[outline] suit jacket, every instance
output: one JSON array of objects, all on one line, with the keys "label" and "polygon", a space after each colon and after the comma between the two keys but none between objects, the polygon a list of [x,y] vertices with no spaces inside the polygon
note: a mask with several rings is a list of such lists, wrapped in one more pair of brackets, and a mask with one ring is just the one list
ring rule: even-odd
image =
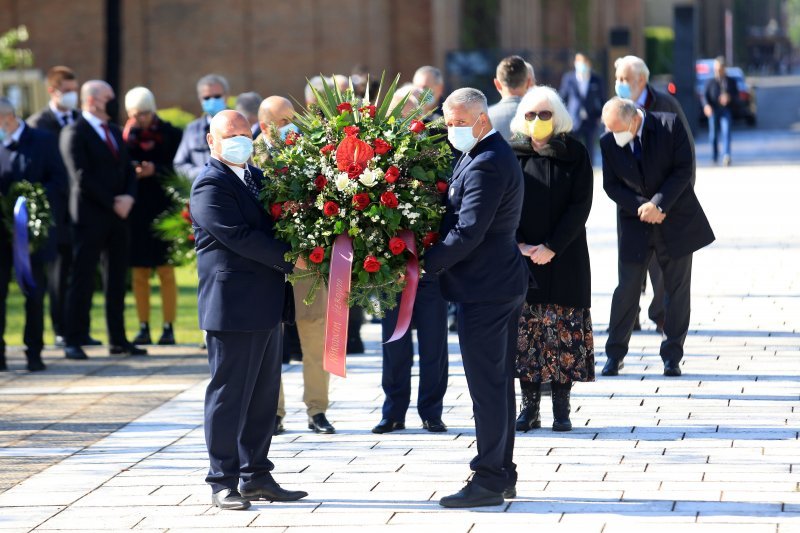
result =
[{"label": "suit jacket", "polygon": [[[57,136],[59,135],[63,126],[52,110],[49,106],[44,109],[29,117],[26,122],[32,127],[49,131]],[[77,121],[80,115],[80,114],[76,109],[71,112],[73,122]]]},{"label": "suit jacket", "polygon": [[120,220],[113,210],[115,196],[127,194],[136,197],[136,178],[120,128],[109,121],[110,132],[116,142],[118,153],[117,158],[90,123],[81,116],[76,122],[64,128],[60,135],[60,151],[69,176],[70,186],[69,211],[74,224],[86,226]]},{"label": "suit jacket", "polygon": [[[56,138],[51,133],[26,126],[23,130],[19,140],[11,151],[1,147],[0,150],[7,150],[8,160],[8,167],[0,169],[0,194],[7,194],[11,183],[25,180],[32,183],[40,183],[44,186],[51,205],[51,211],[54,222],[64,216],[63,211],[67,206],[59,200],[67,189],[67,179],[66,172],[58,152],[58,144]],[[57,240],[56,230],[51,229],[47,245],[38,251],[36,258],[47,261],[55,256],[55,247]],[[0,231],[0,240],[8,237],[5,231]]]},{"label": "suit jacket", "polygon": [[[649,246],[651,234],[657,227],[662,233],[668,254],[675,258],[691,253],[713,242],[715,237],[691,184],[692,170],[692,154],[689,148],[689,140],[681,122],[673,113],[646,113],[642,134],[642,160],[640,166],[629,145],[618,147],[610,131],[603,135],[600,141],[603,160],[603,182],[606,193],[618,205],[618,240],[620,262],[643,262]],[[639,205],[651,201],[666,213],[665,221],[659,225],[648,224],[640,221],[637,212]]]},{"label": "suit jacket", "polygon": [[506,141],[510,140],[512,133],[510,127],[511,122],[516,113],[517,108],[521,100],[520,96],[511,96],[503,99],[488,108],[488,114],[492,125],[497,131]]},{"label": "suit jacket", "polygon": [[[268,331],[278,325],[282,318],[286,299],[285,275],[292,271],[292,265],[284,260],[284,255],[291,247],[275,239],[272,219],[230,168],[212,157],[208,165],[193,183],[190,204],[195,233],[199,282],[198,293],[199,328],[209,331]],[[256,181],[263,181],[263,174],[255,167],[248,167]]]},{"label": "suit jacket", "polygon": [[[718,113],[723,109],[734,110],[739,103],[739,94],[736,81],[732,78],[726,75],[724,80],[719,80],[715,77],[710,79],[706,85],[702,95],[703,104],[711,106],[714,113]],[[727,92],[730,98],[729,102],[726,106],[722,106],[718,100],[723,92]]]},{"label": "suit jacket", "polygon": [[597,127],[605,100],[605,93],[602,81],[595,73],[591,72],[586,95],[581,94],[579,81],[575,71],[564,73],[559,91],[561,98],[565,103],[573,122],[574,130],[579,130],[582,126]]},{"label": "suit jacket", "polygon": [[192,182],[203,171],[210,158],[210,154],[206,136],[209,131],[209,123],[206,115],[203,115],[190,123],[185,129],[179,146],[174,158],[174,163],[175,171],[187,177]]},{"label": "suit jacket", "polygon": [[447,300],[457,302],[481,302],[512,299],[525,295],[529,285],[529,272],[517,245],[516,234],[522,207],[524,186],[521,168],[510,146],[498,133],[483,138],[469,153],[463,155],[452,176],[447,201],[447,210],[441,227],[442,241],[431,248],[424,255],[426,271],[439,275],[443,295]]},{"label": "suit jacket", "polygon": [[696,166],[695,143],[690,126],[680,103],[671,94],[653,89],[648,83],[647,88],[647,95],[644,107],[645,111],[673,113],[678,117],[689,140],[689,145],[691,150],[692,162],[692,185],[694,185],[696,180]]}]

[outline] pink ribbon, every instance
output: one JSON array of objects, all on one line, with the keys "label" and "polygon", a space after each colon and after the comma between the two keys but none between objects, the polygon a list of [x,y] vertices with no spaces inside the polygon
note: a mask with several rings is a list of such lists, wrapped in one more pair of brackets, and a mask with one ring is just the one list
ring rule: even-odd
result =
[{"label": "pink ribbon", "polygon": [[419,279],[419,265],[414,235],[412,231],[408,230],[401,230],[398,235],[405,243],[407,249],[411,254],[406,266],[406,285],[403,290],[400,303],[398,318],[395,330],[391,338],[386,341],[386,343],[395,341],[403,337],[408,330],[411,321]]},{"label": "pink ribbon", "polygon": [[329,294],[327,305],[324,355],[323,360],[323,368],[330,373],[342,377],[346,377],[346,348],[349,312],[348,301],[351,283],[353,255],[352,238],[343,234],[336,237],[333,246],[328,286]]}]

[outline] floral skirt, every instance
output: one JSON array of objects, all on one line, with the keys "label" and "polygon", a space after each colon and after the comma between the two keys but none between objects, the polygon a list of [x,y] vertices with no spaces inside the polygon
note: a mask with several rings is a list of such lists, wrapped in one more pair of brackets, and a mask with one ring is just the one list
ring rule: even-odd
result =
[{"label": "floral skirt", "polygon": [[593,332],[590,312],[589,308],[575,308],[549,304],[538,304],[530,305],[525,302],[519,322],[517,352],[515,366],[517,376],[523,381],[538,383],[554,382],[561,383],[595,381],[595,366]]}]

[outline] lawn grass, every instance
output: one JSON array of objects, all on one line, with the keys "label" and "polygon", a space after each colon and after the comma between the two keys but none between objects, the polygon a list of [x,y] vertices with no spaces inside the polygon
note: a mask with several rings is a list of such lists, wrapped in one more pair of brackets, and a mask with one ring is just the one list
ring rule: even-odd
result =
[{"label": "lawn grass", "polygon": [[[197,273],[195,267],[184,267],[176,269],[176,279],[178,286],[178,302],[177,321],[174,327],[177,344],[197,344],[203,341],[202,331],[198,327],[197,302]],[[4,337],[7,345],[12,346],[22,345],[24,322],[24,298],[15,281],[11,281],[7,303],[7,322]],[[102,291],[94,292],[91,316],[91,335],[107,344],[108,340],[105,321],[104,298]],[[162,316],[158,277],[154,275],[151,281],[151,310],[150,325],[153,341],[156,342],[161,333],[162,323]],[[131,341],[138,331],[139,327],[133,295],[129,288],[125,300],[125,319],[127,336]],[[45,300],[45,344],[50,345],[55,341],[49,314],[49,298]]]}]

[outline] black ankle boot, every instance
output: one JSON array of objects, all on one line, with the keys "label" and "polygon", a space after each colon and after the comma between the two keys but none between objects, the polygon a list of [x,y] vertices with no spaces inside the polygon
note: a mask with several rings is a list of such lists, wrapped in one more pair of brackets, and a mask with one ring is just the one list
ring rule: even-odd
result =
[{"label": "black ankle boot", "polygon": [[165,323],[163,327],[163,331],[161,336],[158,342],[159,345],[173,345],[176,343],[174,335],[173,327],[171,323]]},{"label": "black ankle boot", "polygon": [[515,428],[517,432],[524,432],[541,427],[540,411],[541,393],[541,383],[537,383],[520,381],[522,397],[522,404],[519,415],[516,421]]},{"label": "black ankle boot", "polygon": [[572,425],[569,417],[570,413],[570,408],[571,382],[565,384],[553,382],[552,387],[553,414],[554,418],[553,427],[553,431],[571,431]]},{"label": "black ankle boot", "polygon": [[150,334],[149,325],[147,322],[141,322],[140,325],[140,330],[132,342],[133,344],[144,345],[148,345],[152,343]]}]

